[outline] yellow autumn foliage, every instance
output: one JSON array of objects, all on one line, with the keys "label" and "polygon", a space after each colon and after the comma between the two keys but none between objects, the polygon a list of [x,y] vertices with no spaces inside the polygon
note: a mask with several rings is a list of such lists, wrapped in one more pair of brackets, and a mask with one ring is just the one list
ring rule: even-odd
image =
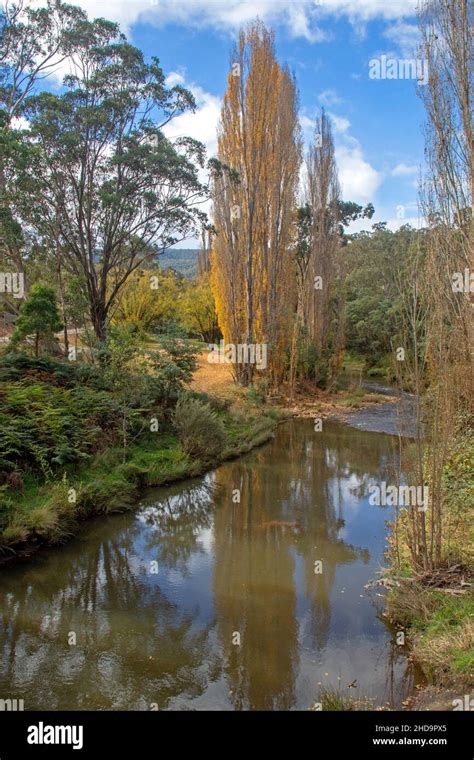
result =
[{"label": "yellow autumn foliage", "polygon": [[179,281],[173,272],[155,269],[151,270],[140,269],[130,276],[117,298],[112,320],[116,324],[131,326],[138,330],[146,331],[162,323],[175,316],[181,286]]}]

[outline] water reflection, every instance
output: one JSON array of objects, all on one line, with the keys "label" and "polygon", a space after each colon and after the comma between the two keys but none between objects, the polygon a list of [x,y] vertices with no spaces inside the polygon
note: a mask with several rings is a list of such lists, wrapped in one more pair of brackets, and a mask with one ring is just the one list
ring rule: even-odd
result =
[{"label": "water reflection", "polygon": [[[26,709],[151,709],[252,709],[269,710],[306,709],[317,699],[322,685],[346,690],[355,680],[361,696],[373,698],[373,703],[397,705],[411,686],[412,674],[380,612],[363,587],[383,563],[385,521],[391,517],[387,508],[368,506],[367,488],[369,481],[390,479],[396,460],[396,441],[387,436],[366,433],[334,423],[325,423],[324,433],[314,432],[311,421],[296,421],[280,427],[273,443],[198,480],[148,494],[138,512],[96,521],[69,545],[43,554],[28,564],[2,571],[0,582],[0,697],[24,697]],[[322,573],[315,573],[315,562],[322,562]]]}]

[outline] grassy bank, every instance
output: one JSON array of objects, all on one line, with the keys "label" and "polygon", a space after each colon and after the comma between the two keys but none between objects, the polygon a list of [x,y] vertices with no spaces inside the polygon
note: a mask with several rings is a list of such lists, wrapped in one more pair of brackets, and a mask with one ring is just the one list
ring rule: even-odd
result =
[{"label": "grassy bank", "polygon": [[392,622],[405,630],[414,661],[422,670],[429,685],[452,691],[461,696],[474,688],[474,484],[473,480],[474,462],[474,448],[470,428],[466,426],[456,442],[444,472],[445,498],[443,524],[443,553],[441,566],[431,571],[414,571],[410,564],[405,532],[408,516],[407,511],[402,509],[398,527],[401,564],[391,571],[397,582],[387,597],[387,610]]},{"label": "grassy bank", "polygon": [[472,594],[466,593],[451,588],[445,589],[427,588],[421,583],[406,581],[396,590],[389,593],[388,608],[392,619],[405,628],[412,653],[412,659],[421,667],[428,684],[446,688],[458,687],[462,694],[474,686],[474,601]]},{"label": "grassy bank", "polygon": [[221,462],[239,456],[264,443],[272,437],[279,417],[275,413],[256,415],[243,422],[229,412],[223,415],[230,429],[228,444],[213,461],[192,459],[184,452],[176,436],[172,434],[150,437],[128,449],[125,463],[122,448],[111,448],[95,457],[89,464],[72,473],[64,473],[60,480],[44,483],[37,479],[32,478],[26,483],[22,493],[8,504],[8,523],[0,535],[0,548],[4,559],[21,550],[28,550],[45,543],[52,544],[64,541],[75,532],[80,521],[94,515],[107,514],[129,508],[135,503],[142,489],[161,485],[201,474]]},{"label": "grassy bank", "polygon": [[158,486],[198,475],[226,460],[239,456],[264,443],[271,438],[280,417],[274,412],[249,416],[243,429],[240,425],[239,418],[230,411],[222,412],[221,418],[228,432],[227,444],[213,460],[191,458],[184,451],[176,435],[171,433],[148,437],[128,449],[125,463],[123,459],[123,451],[120,447],[111,448],[97,455],[86,465],[73,472],[64,472],[61,479],[45,483],[31,477],[25,485],[23,492],[14,498],[3,499],[3,517],[7,511],[8,522],[0,536],[0,549],[3,559],[10,558],[19,552],[29,552],[43,544],[53,544],[64,541],[76,531],[80,522],[88,517],[121,511],[133,506],[144,488]]},{"label": "grassy bank", "polygon": [[188,388],[194,368],[188,357],[175,353],[145,375],[132,374],[118,385],[110,380],[103,368],[21,356],[4,358],[0,364],[0,399],[2,403],[0,434],[0,560],[7,561],[21,554],[29,553],[42,545],[63,542],[77,531],[80,522],[88,517],[127,509],[136,503],[142,489],[198,475],[228,459],[239,456],[270,439],[283,413],[274,408],[260,408],[240,396],[236,402]]}]

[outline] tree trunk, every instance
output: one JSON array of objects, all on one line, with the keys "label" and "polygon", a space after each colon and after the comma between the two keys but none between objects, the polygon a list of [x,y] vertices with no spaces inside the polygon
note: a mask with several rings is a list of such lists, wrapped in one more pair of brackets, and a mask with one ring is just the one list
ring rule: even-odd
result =
[{"label": "tree trunk", "polygon": [[106,310],[103,304],[95,303],[91,309],[91,320],[96,338],[97,338],[100,343],[105,343],[107,336],[107,328],[106,324],[107,318]]},{"label": "tree trunk", "polygon": [[57,270],[58,276],[58,280],[60,299],[63,320],[64,328],[63,335],[64,333],[64,354],[65,358],[69,358],[69,348],[68,329],[66,309],[65,304],[64,285],[62,275],[62,264],[61,257],[58,251],[58,247],[57,245],[58,266]]}]

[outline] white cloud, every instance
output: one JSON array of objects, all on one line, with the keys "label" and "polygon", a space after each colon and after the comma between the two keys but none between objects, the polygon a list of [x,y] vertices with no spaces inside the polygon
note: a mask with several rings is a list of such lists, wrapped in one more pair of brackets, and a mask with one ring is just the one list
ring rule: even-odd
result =
[{"label": "white cloud", "polygon": [[[75,0],[76,4],[85,9],[91,18],[101,16],[120,23],[123,31],[129,32],[133,24],[140,20],[162,27],[171,22],[193,27],[202,27],[209,26],[233,31],[249,21],[258,17],[269,23],[284,23],[292,37],[304,37],[312,42],[320,42],[328,36],[317,26],[316,19],[319,9],[314,0],[228,0],[101,0],[100,4],[95,0]],[[44,5],[46,0],[32,0],[40,5]]]},{"label": "white cloud", "polygon": [[391,217],[386,218],[381,221],[387,222],[388,229],[393,231],[398,230],[406,224],[408,224],[413,227],[417,230],[422,229],[422,227],[426,227],[426,222],[423,216],[413,215],[409,216],[407,215],[401,218],[397,216]]},{"label": "white cloud", "polygon": [[320,103],[324,106],[329,107],[337,105],[343,101],[341,99],[333,89],[326,89],[319,94],[318,99]]},{"label": "white cloud", "polygon": [[24,117],[22,116],[12,117],[11,126],[12,128],[18,130],[30,130],[30,122]]},{"label": "white cloud", "polygon": [[205,144],[209,157],[217,155],[217,127],[220,115],[221,105],[221,99],[205,90],[195,83],[187,83],[182,72],[170,72],[166,79],[166,84],[170,86],[181,84],[186,86],[193,94],[196,102],[196,111],[183,113],[175,118],[162,129],[169,139],[185,136],[191,137]]},{"label": "white cloud", "polygon": [[293,37],[302,37],[313,43],[321,42],[330,39],[331,35],[323,30],[313,22],[312,24],[308,14],[302,4],[294,3],[289,3],[288,10],[288,24],[290,32]]},{"label": "white cloud", "polygon": [[173,71],[168,74],[165,80],[165,85],[170,88],[179,85],[184,85],[185,81],[184,73]]},{"label": "white cloud", "polygon": [[364,158],[362,149],[359,142],[354,137],[346,137],[343,143],[336,146],[335,155],[338,168],[339,178],[343,198],[361,203],[373,202],[377,191],[383,180],[383,175],[371,166],[369,162]]},{"label": "white cloud", "polygon": [[[280,23],[286,26],[291,36],[305,38],[312,42],[319,42],[328,38],[328,33],[319,26],[320,20],[332,15],[348,17],[356,29],[362,28],[363,23],[377,18],[394,21],[414,15],[417,0],[194,0],[100,0],[75,0],[76,4],[84,8],[91,17],[101,16],[119,22],[124,31],[129,31],[131,26],[139,20],[146,21],[158,26],[175,23],[196,27],[208,26],[234,31],[243,24],[257,17],[270,24]],[[33,0],[34,4],[44,5],[45,0]]]},{"label": "white cloud", "polygon": [[397,230],[401,227],[405,225],[409,225],[416,229],[420,229],[426,227],[426,223],[425,219],[421,216],[405,216],[404,218],[394,217],[386,219],[388,228],[393,231]]},{"label": "white cloud", "polygon": [[402,162],[402,163],[397,164],[391,172],[391,176],[398,177],[409,176],[417,174],[419,169],[417,165],[408,165]]},{"label": "white cloud", "polygon": [[350,20],[355,22],[368,21],[376,18],[380,18],[389,20],[407,17],[414,15],[419,0],[320,0],[322,13],[327,14],[347,15]]},{"label": "white cloud", "polygon": [[414,24],[409,24],[398,20],[398,22],[389,26],[383,33],[386,38],[397,44],[403,57],[408,58],[416,57],[417,50],[420,40],[419,28]]},{"label": "white cloud", "polygon": [[334,130],[337,133],[343,133],[347,131],[351,126],[351,122],[347,118],[339,116],[329,111],[329,115],[333,124]]},{"label": "white cloud", "polygon": [[[181,71],[173,71],[167,76],[166,81],[167,86],[173,86],[177,84],[183,85],[193,93],[196,104],[196,109],[194,113],[186,112],[176,117],[163,128],[166,137],[172,140],[184,136],[193,138],[203,143],[207,151],[207,158],[217,155],[217,130],[221,108],[221,99],[204,90],[200,85],[186,81],[185,72]],[[212,201],[208,200],[200,205],[201,210],[211,214]],[[199,169],[199,175],[200,181],[205,183],[207,179],[207,169]],[[198,246],[197,241],[187,240],[186,246]]]}]

